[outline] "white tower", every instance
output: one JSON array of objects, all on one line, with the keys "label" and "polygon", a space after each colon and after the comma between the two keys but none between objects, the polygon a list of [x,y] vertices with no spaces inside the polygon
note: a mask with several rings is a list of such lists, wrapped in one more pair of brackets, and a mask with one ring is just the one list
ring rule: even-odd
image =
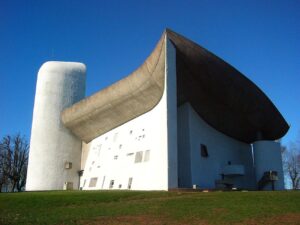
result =
[{"label": "white tower", "polygon": [[85,92],[85,80],[86,68],[84,64],[72,62],[55,62],[51,61],[43,64],[38,73],[31,135],[29,159],[26,189],[27,191],[38,190],[61,190],[65,187],[77,189],[79,184],[79,180],[78,171],[80,170],[81,152],[81,141],[77,138],[67,129],[61,124],[61,113],[64,108],[68,107],[84,98]]}]

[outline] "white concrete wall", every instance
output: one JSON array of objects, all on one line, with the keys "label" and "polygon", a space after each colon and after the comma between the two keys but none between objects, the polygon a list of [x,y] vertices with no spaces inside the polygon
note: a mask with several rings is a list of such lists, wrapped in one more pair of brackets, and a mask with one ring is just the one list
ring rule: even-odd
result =
[{"label": "white concrete wall", "polygon": [[[277,171],[279,180],[274,183],[275,190],[283,190],[284,188],[284,180],[282,162],[281,149],[280,144],[279,142],[269,141],[258,141],[253,143],[254,159],[256,178],[257,182],[261,179],[265,171],[266,172],[271,170],[276,171]],[[270,182],[269,184],[264,187],[263,190],[271,190],[272,186]]]},{"label": "white concrete wall", "polygon": [[[189,187],[191,188],[194,183],[201,188],[215,188],[215,181],[221,178],[221,173],[223,172],[223,168],[227,165],[229,160],[234,165],[244,165],[245,171],[245,176],[235,177],[234,180],[235,186],[239,188],[244,188],[253,189],[255,184],[255,180],[253,172],[252,157],[252,151],[250,145],[236,140],[216,130],[200,118],[189,103],[186,103],[178,108],[178,142],[179,172],[180,186],[185,187]],[[207,145],[208,154],[207,158],[201,156],[200,145],[201,144]]]},{"label": "white concrete wall", "polygon": [[[100,136],[92,141],[80,186],[84,190],[106,189],[128,189],[128,184],[129,178],[132,178],[131,190],[167,190],[171,188],[177,187],[177,149],[176,88],[176,80],[175,49],[170,41],[167,41],[166,48],[166,73],[164,93],[159,103],[150,111]],[[135,162],[136,152],[143,152],[142,162]],[[90,182],[92,178],[98,179],[94,187],[90,187]],[[146,151],[149,151],[149,159],[145,162],[145,157]],[[108,185],[114,179],[114,184],[112,188]]]},{"label": "white concrete wall", "polygon": [[[62,190],[65,182],[73,182],[73,186],[76,190],[78,187],[79,177],[77,173],[80,169],[81,147],[81,142],[62,125],[60,117],[63,109],[82,99],[85,94],[85,76],[86,70],[85,65],[81,63],[65,62],[46,62],[40,69],[38,74],[32,125],[30,147],[28,170],[26,188],[27,191],[38,190]],[[72,162],[72,169],[65,169],[65,162]]]}]

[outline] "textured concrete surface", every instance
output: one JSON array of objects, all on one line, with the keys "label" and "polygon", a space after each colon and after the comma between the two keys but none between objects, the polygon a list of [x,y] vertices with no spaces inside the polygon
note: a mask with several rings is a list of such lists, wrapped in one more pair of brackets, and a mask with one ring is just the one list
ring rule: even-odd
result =
[{"label": "textured concrete surface", "polygon": [[[42,65],[39,71],[38,75],[34,107],[30,146],[29,160],[26,187],[26,191],[41,190],[62,190],[65,182],[72,182],[74,190],[78,188],[79,177],[77,172],[80,170],[81,156],[81,141],[76,137],[66,128],[63,125],[60,118],[62,110],[84,98],[85,92],[85,73],[86,69],[84,64],[80,63],[66,62],[47,62]],[[73,166],[69,169],[65,169],[65,164],[70,161]]]},{"label": "textured concrete surface", "polygon": [[142,66],[140,67],[130,75],[114,84],[87,98],[67,109],[62,114],[62,120],[67,128],[68,128],[83,141],[88,142],[106,132],[123,124],[152,109],[158,103],[162,96],[164,90],[165,66],[165,47],[164,36],[163,36],[152,53]]},{"label": "textured concrete surface", "polygon": [[62,114],[62,119],[65,125],[82,140],[87,142],[104,133],[152,109],[159,101],[163,93],[164,73],[165,65],[164,46],[167,39],[173,43],[176,49],[177,96],[177,104],[180,105],[189,101],[197,113],[209,124],[216,129],[227,135],[244,142],[249,143],[259,140],[273,140],[281,138],[288,130],[289,126],[277,109],[268,98],[256,85],[234,68],[210,52],[195,43],[172,31],[166,30],[153,52],[143,65],[130,75],[111,86],[87,98],[67,109]]}]

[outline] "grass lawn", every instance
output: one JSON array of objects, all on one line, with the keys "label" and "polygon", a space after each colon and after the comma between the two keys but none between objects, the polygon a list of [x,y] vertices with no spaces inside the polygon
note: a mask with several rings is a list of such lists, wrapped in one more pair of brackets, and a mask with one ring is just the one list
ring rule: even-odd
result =
[{"label": "grass lawn", "polygon": [[193,192],[153,192],[131,191],[56,191],[52,192],[5,193],[0,194],[0,225],[13,224],[19,225],[24,224],[28,224],[32,225],[37,224],[45,225],[50,224],[176,224],[214,224],[218,225],[227,224],[247,224],[251,225],[258,224],[264,224],[268,225],[275,224],[281,225],[286,224],[300,224],[300,192],[294,191],[270,192],[211,192],[207,193]]}]

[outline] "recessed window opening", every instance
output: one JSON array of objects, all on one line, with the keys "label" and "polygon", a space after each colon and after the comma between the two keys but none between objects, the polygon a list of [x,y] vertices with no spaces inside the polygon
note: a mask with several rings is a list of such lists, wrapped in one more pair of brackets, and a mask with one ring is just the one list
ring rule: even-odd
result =
[{"label": "recessed window opening", "polygon": [[130,189],[131,189],[133,178],[131,176],[128,181],[128,185],[127,188]]},{"label": "recessed window opening", "polygon": [[122,184],[119,184],[118,188],[119,187],[120,190],[122,188]]},{"label": "recessed window opening", "polygon": [[114,158],[114,160],[117,160],[118,159],[118,155],[115,155]]},{"label": "recessed window opening", "polygon": [[102,145],[100,145],[102,144],[98,145],[98,150],[97,155],[99,158],[100,154],[100,153]]},{"label": "recessed window opening", "polygon": [[111,180],[109,186],[110,189],[112,189],[114,185],[114,180]]},{"label": "recessed window opening", "polygon": [[98,178],[96,177],[94,177],[90,179],[89,187],[96,187],[97,181]]},{"label": "recessed window opening", "polygon": [[209,156],[208,153],[206,145],[202,144],[200,146],[201,156],[204,157],[208,157]]},{"label": "recessed window opening", "polygon": [[122,144],[120,144],[119,147],[120,150],[122,148]]},{"label": "recessed window opening", "polygon": [[65,165],[65,169],[72,169],[72,162],[66,162]]},{"label": "recessed window opening", "polygon": [[113,138],[113,142],[117,142],[116,141],[118,137],[118,133],[115,133]]},{"label": "recessed window opening", "polygon": [[144,162],[146,162],[150,160],[150,150],[146,150],[145,153],[144,158]]},{"label": "recessed window opening", "polygon": [[105,181],[105,177],[104,175],[102,182],[101,190],[102,189],[103,189]]},{"label": "recessed window opening", "polygon": [[128,133],[132,134],[133,132],[133,130],[129,130],[131,131]]},{"label": "recessed window opening", "polygon": [[143,151],[138,151],[140,152],[136,152],[135,159],[135,163],[139,163],[142,162],[143,155]]}]

